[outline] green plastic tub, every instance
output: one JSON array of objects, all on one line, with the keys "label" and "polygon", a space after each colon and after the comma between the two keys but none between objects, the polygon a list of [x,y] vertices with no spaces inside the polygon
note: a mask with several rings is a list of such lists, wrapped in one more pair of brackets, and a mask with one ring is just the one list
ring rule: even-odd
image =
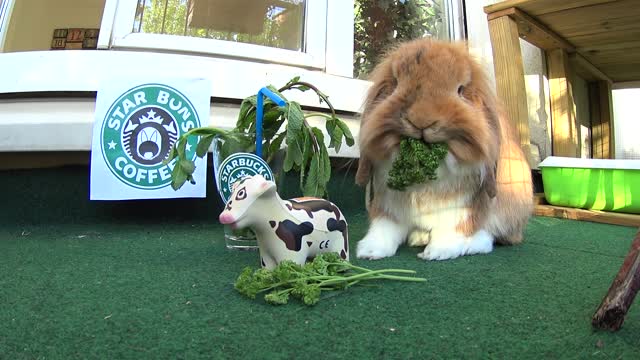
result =
[{"label": "green plastic tub", "polygon": [[552,205],[587,209],[640,214],[640,160],[624,160],[590,159],[555,157],[548,157],[539,165],[542,175],[545,197],[548,203]]}]

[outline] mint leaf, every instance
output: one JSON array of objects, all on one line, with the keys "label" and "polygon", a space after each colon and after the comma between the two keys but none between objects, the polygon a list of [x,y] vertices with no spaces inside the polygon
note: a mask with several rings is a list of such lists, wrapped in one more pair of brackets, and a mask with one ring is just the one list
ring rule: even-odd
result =
[{"label": "mint leaf", "polygon": [[281,148],[283,140],[284,140],[286,136],[286,132],[282,132],[275,137],[269,146],[269,154],[275,154]]},{"label": "mint leaf", "polygon": [[336,152],[339,152],[342,142],[343,132],[340,127],[336,126],[336,122],[333,120],[328,120],[326,125],[328,133],[330,137],[330,141],[329,148],[334,148]]},{"label": "mint leaf", "polygon": [[303,133],[304,137],[303,148],[303,153],[301,166],[300,177],[300,188],[302,189],[304,188],[305,174],[308,165],[311,160],[313,153],[313,146],[311,137],[312,137],[311,133],[309,129],[305,127]]},{"label": "mint leaf", "polygon": [[346,123],[345,123],[341,120],[337,118],[334,118],[337,125],[341,130],[343,133],[345,140],[346,144],[350,147],[354,145],[355,141],[353,136],[349,128]]},{"label": "mint leaf", "polygon": [[288,125],[287,129],[288,131],[292,130],[296,132],[302,129],[304,122],[304,114],[301,108],[300,104],[292,100],[286,107],[286,116],[288,121]]},{"label": "mint leaf", "polygon": [[166,165],[170,163],[174,158],[178,156],[177,150],[175,144],[174,145],[171,149],[169,154],[165,160],[162,161],[163,165]]},{"label": "mint leaf", "polygon": [[[243,100],[240,106],[240,110],[236,124],[236,129],[241,129],[243,130],[249,128],[251,124],[255,123],[255,107],[257,95],[253,95]],[[250,113],[251,109],[253,112]]]},{"label": "mint leaf", "polygon": [[182,159],[178,164],[184,173],[188,175],[192,175],[195,170],[195,164],[193,161],[186,159]]},{"label": "mint leaf", "polygon": [[319,185],[320,179],[319,180],[321,169],[319,156],[314,156],[312,159],[309,167],[307,179],[304,187],[303,192],[305,196],[318,196]]},{"label": "mint leaf", "polygon": [[200,137],[196,150],[196,155],[201,158],[205,156],[207,153],[214,138],[214,135],[205,135]]},{"label": "mint leaf", "polygon": [[285,171],[290,170],[294,165],[299,166],[302,164],[304,136],[303,132],[304,120],[304,115],[300,106],[297,102],[292,101],[285,107],[286,111],[285,116],[287,120],[287,128],[286,126],[287,133],[286,137],[287,149],[287,155],[285,158]]},{"label": "mint leaf", "polygon": [[182,136],[178,141],[177,148],[177,152],[179,159],[181,159],[185,158],[185,153],[187,141],[187,137],[186,136]]},{"label": "mint leaf", "polygon": [[295,77],[288,81],[285,85],[285,87],[287,87],[294,83],[298,82],[300,80],[300,76],[295,76]]},{"label": "mint leaf", "polygon": [[172,177],[172,181],[171,185],[174,190],[177,190],[181,188],[187,180],[188,176],[184,171],[180,165],[179,167],[177,163],[173,170],[171,176]]}]

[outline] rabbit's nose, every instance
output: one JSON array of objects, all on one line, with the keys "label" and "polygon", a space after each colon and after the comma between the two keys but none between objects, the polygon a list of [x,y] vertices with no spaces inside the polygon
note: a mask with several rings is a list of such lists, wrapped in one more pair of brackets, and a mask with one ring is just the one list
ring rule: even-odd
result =
[{"label": "rabbit's nose", "polygon": [[425,142],[431,143],[442,142],[446,140],[446,136],[441,130],[439,126],[432,126],[422,130],[422,138],[423,138]]},{"label": "rabbit's nose", "polygon": [[422,137],[422,133],[420,129],[414,125],[411,121],[406,118],[403,117],[401,122],[402,126],[403,134],[406,136],[413,137],[411,138],[419,139]]}]

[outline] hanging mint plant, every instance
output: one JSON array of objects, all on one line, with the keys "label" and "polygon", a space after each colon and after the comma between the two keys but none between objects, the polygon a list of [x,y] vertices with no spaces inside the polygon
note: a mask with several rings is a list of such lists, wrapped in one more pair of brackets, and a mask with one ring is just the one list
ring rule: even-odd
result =
[{"label": "hanging mint plant", "polygon": [[[266,87],[285,101],[281,107],[269,99],[264,99],[263,112],[263,129],[262,156],[268,163],[285,143],[284,172],[295,171],[299,173],[301,191],[306,196],[325,197],[326,187],[331,175],[331,169],[329,156],[323,133],[319,128],[310,125],[306,119],[312,116],[319,116],[325,118],[326,131],[330,138],[329,147],[339,152],[343,140],[349,146],[354,146],[354,139],[348,127],[336,114],[335,110],[328,97],[312,84],[300,81],[300,77],[295,77],[279,89],[271,85]],[[254,152],[256,144],[256,116],[257,94],[244,99],[241,104],[238,119],[233,130],[225,130],[213,127],[201,127],[192,129],[180,137],[172,149],[165,163],[177,158],[172,174],[172,187],[176,190],[182,187],[186,181],[194,183],[192,175],[195,169],[195,163],[185,157],[187,138],[191,136],[199,136],[196,152],[198,157],[203,157],[207,152],[215,136],[223,137],[225,141],[222,151],[227,154],[238,151]],[[325,103],[330,110],[330,114],[318,113],[304,114],[299,103],[287,100],[283,93],[289,90],[305,92],[310,90],[316,93],[321,104]]]}]

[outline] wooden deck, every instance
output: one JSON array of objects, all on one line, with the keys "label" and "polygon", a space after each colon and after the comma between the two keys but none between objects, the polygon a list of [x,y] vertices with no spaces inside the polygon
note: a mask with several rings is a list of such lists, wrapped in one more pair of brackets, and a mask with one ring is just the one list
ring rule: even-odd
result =
[{"label": "wooden deck", "polygon": [[[580,69],[580,71],[591,79],[604,80],[615,82],[640,81],[640,28],[640,2],[635,0],[511,0],[484,7],[490,19],[506,14],[515,18],[522,38],[544,49],[561,48],[581,56],[597,70],[593,71],[589,69]],[[549,31],[542,31],[534,24],[539,24]]]},{"label": "wooden deck", "polygon": [[508,0],[484,8],[487,14],[493,51],[498,95],[503,99],[509,114],[519,131],[522,145],[526,153],[529,146],[529,130],[523,67],[519,39],[523,39],[545,50],[549,77],[552,129],[553,155],[574,157],[579,155],[579,141],[571,77],[574,72],[589,82],[589,98],[592,128],[592,146],[594,158],[612,158],[615,150],[611,94],[612,84],[617,83],[636,85],[640,84],[640,0]]},{"label": "wooden deck", "polygon": [[594,222],[625,226],[640,227],[640,215],[634,214],[601,211],[555,206],[548,204],[543,193],[537,193],[534,198],[535,202],[534,215],[538,216],[553,217],[573,220],[577,220]]}]

